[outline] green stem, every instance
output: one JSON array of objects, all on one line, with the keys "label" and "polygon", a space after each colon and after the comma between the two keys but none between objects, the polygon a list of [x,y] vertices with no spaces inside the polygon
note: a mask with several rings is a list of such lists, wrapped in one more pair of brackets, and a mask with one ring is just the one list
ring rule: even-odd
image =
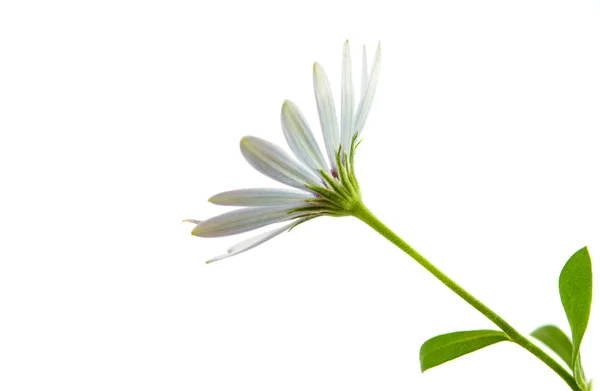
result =
[{"label": "green stem", "polygon": [[445,285],[495,324],[508,335],[511,340],[524,348],[542,361],[561,377],[574,391],[580,391],[573,376],[562,366],[536,345],[524,336],[497,314],[451,279],[403,240],[387,227],[376,217],[372,213],[372,212],[361,203],[355,206],[352,214],[357,218],[364,222],[407,254],[411,257]]}]

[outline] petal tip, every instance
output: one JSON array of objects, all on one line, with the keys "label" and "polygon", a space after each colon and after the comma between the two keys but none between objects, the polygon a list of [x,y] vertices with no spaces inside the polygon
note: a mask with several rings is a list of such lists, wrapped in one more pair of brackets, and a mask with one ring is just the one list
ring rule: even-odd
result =
[{"label": "petal tip", "polygon": [[191,234],[194,236],[202,237],[202,233],[203,233],[201,228],[200,225],[198,225],[192,230]]},{"label": "petal tip", "polygon": [[323,76],[325,73],[324,69],[320,63],[316,62],[315,62],[313,66],[313,72],[314,76]]},{"label": "petal tip", "polygon": [[257,137],[251,136],[245,136],[241,138],[240,143],[240,148],[243,152],[243,150],[248,148],[249,146],[255,142],[256,138]]}]

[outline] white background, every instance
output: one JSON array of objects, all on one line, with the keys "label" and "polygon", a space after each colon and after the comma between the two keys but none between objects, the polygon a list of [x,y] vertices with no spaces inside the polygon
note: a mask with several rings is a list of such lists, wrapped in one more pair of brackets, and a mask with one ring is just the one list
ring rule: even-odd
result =
[{"label": "white background", "polygon": [[[520,347],[503,342],[421,374],[417,357],[421,343],[438,333],[495,327],[384,239],[355,219],[316,219],[248,253],[208,266],[203,261],[222,252],[241,238],[203,239],[192,237],[184,218],[202,219],[227,210],[207,203],[207,197],[223,190],[274,184],[247,166],[239,151],[238,140],[248,133],[284,145],[278,116],[283,99],[294,100],[319,132],[312,88],[312,64],[316,59],[325,67],[338,99],[342,43],[349,38],[357,67],[362,44],[367,43],[370,60],[378,40],[383,44],[383,63],[379,87],[357,156],[358,174],[366,204],[402,237],[525,334],[547,322],[569,329],[558,296],[557,281],[561,268],[572,253],[586,244],[600,271],[600,143],[600,4],[593,0],[311,1],[206,2],[160,1],[47,2],[7,1],[0,6],[0,383],[1,390],[507,390],[568,390],[560,378]],[[582,351],[589,376],[600,376],[600,308],[595,301]]]}]

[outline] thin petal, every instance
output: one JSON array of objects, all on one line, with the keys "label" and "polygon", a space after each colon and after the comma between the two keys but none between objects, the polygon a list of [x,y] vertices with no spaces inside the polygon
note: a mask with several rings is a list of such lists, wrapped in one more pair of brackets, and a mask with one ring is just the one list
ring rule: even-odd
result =
[{"label": "thin petal", "polygon": [[317,172],[323,170],[328,171],[320,149],[306,120],[297,106],[292,102],[287,100],[282,104],[281,117],[281,121],[284,135],[292,151],[298,159]]},{"label": "thin petal", "polygon": [[192,234],[201,237],[219,237],[233,235],[256,229],[271,224],[289,220],[297,216],[299,213],[290,213],[290,211],[307,205],[303,204],[290,205],[270,207],[252,207],[237,209],[211,218],[200,223],[193,229]]},{"label": "thin petal", "polygon": [[233,206],[270,206],[296,204],[300,203],[304,200],[311,198],[313,194],[297,190],[287,189],[261,188],[254,188],[250,189],[243,189],[224,192],[214,195],[208,201],[218,205]]},{"label": "thin petal", "polygon": [[316,185],[320,184],[319,179],[312,173],[294,160],[282,149],[274,144],[256,137],[248,136],[242,139],[240,144],[241,152],[246,159],[256,170],[273,179],[296,188],[305,189],[307,185]]},{"label": "thin petal", "polygon": [[351,58],[348,40],[346,42],[343,48],[342,79],[341,110],[341,138],[343,150],[347,153],[349,153],[353,133],[354,111],[354,103]]},{"label": "thin petal", "polygon": [[368,81],[368,71],[367,62],[366,45],[363,45],[362,62],[362,67],[361,88],[361,101],[363,96],[364,96],[367,89]]},{"label": "thin petal", "polygon": [[207,261],[207,263],[210,263],[233,256],[241,253],[251,249],[277,236],[282,233],[287,231],[296,225],[306,220],[307,219],[300,219],[291,223],[290,223],[278,228],[261,234],[250,238],[235,245],[227,250],[227,253],[213,258]]},{"label": "thin petal", "polygon": [[356,115],[356,118],[354,128],[354,133],[358,133],[360,135],[364,127],[374,96],[380,71],[381,63],[381,46],[379,43],[375,56],[372,67],[370,72],[368,85],[364,94],[361,99]]},{"label": "thin petal", "polygon": [[333,96],[329,82],[325,72],[319,63],[315,63],[313,69],[313,81],[317,106],[325,145],[331,168],[336,168],[336,153],[340,144],[339,129]]}]

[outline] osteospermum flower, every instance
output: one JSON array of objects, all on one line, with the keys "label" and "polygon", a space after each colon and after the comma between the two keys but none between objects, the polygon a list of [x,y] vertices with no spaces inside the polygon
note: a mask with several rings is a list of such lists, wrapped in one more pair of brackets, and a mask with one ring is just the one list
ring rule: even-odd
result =
[{"label": "osteospermum flower", "polygon": [[[347,41],[343,49],[340,126],[327,77],[319,64],[314,65],[314,89],[326,151],[326,158],[321,152],[307,122],[296,105],[288,101],[284,102],[281,113],[282,128],[287,142],[296,159],[274,144],[256,137],[244,137],[241,141],[241,153],[251,165],[265,175],[291,187],[287,189],[260,188],[236,190],[217,194],[208,200],[217,204],[242,208],[203,221],[185,220],[197,224],[191,234],[203,237],[217,237],[238,234],[272,224],[288,222],[281,227],[246,240],[230,248],[227,252],[208,261],[213,262],[248,250],[310,219],[320,216],[353,216],[365,223],[408,255],[452,291],[495,324],[500,330],[474,330],[454,332],[436,336],[426,341],[420,348],[420,364],[423,371],[500,341],[516,343],[531,353],[553,370],[575,391],[590,391],[592,382],[588,383],[583,372],[578,345],[564,347],[563,339],[569,341],[564,332],[554,326],[544,326],[531,333],[570,365],[563,366],[497,314],[444,273],[379,220],[363,203],[354,169],[354,159],[359,137],[364,127],[374,95],[380,68],[381,54],[378,46],[371,69],[367,71],[366,51],[363,47],[362,82],[356,111],[349,48]],[[574,341],[578,337],[580,343],[586,328],[590,312],[592,277],[591,261],[586,246],[573,255],[562,270],[559,281],[561,298],[571,327]]]},{"label": "osteospermum flower", "polygon": [[291,187],[287,189],[266,188],[241,189],[216,194],[208,200],[215,204],[242,207],[204,221],[194,220],[185,220],[197,224],[191,234],[201,237],[220,237],[238,234],[276,223],[290,222],[282,226],[244,241],[228,249],[227,253],[210,259],[211,262],[235,255],[257,246],[305,221],[322,215],[335,216],[352,215],[355,208],[362,204],[359,186],[354,173],[354,156],[359,137],[364,127],[375,93],[381,62],[381,50],[378,46],[371,68],[367,70],[366,48],[363,47],[361,90],[356,108],[353,87],[351,60],[349,45],[347,41],[343,48],[340,127],[338,121],[332,93],[328,79],[322,67],[316,62],[313,68],[314,90],[327,157],[324,157],[306,120],[297,106],[290,101],[284,101],[281,112],[281,120],[284,136],[296,160],[277,145],[253,136],[244,137],[240,143],[241,152],[250,165],[266,176]]}]

